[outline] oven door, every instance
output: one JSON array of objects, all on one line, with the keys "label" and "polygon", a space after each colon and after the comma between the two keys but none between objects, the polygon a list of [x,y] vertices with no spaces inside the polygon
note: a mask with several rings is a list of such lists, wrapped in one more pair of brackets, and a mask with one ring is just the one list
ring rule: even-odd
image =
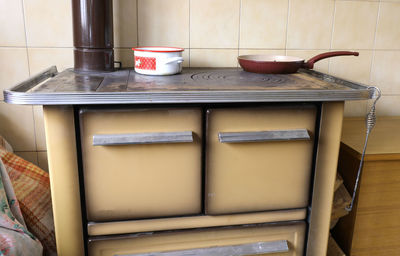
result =
[{"label": "oven door", "polygon": [[224,214],[284,209],[301,208],[307,207],[309,200],[310,183],[312,166],[317,106],[309,104],[290,105],[250,108],[215,108],[207,111],[206,190],[206,214]]},{"label": "oven door", "polygon": [[197,214],[201,212],[201,143],[202,139],[201,110],[196,108],[154,109],[139,109],[135,108],[107,109],[88,108],[82,109],[80,114],[84,183],[86,198],[87,217],[89,221],[109,221],[171,216],[177,216]]}]

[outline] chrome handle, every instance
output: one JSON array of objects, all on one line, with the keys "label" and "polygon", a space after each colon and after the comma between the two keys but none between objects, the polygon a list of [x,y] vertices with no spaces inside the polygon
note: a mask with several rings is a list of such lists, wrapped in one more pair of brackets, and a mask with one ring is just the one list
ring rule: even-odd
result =
[{"label": "chrome handle", "polygon": [[252,142],[259,142],[280,141],[303,140],[310,140],[309,132],[305,129],[296,129],[294,130],[277,130],[267,131],[245,132],[229,132],[219,133],[218,137],[221,143],[231,143]]},{"label": "chrome handle", "polygon": [[240,245],[222,246],[213,247],[205,248],[200,248],[184,250],[164,252],[141,253],[139,254],[117,254],[113,256],[238,256],[253,255],[274,253],[285,252],[289,252],[288,242],[285,240],[277,240],[279,241],[264,242],[260,242]]},{"label": "chrome handle", "polygon": [[93,146],[101,146],[120,145],[143,144],[149,144],[172,143],[182,143],[193,142],[193,131],[184,131],[182,132],[170,132],[148,133],[144,133],[122,134],[99,134],[93,135]]}]

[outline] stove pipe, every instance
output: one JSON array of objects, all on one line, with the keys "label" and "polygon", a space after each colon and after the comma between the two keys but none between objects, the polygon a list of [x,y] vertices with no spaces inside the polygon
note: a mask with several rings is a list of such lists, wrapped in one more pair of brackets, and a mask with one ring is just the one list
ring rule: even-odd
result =
[{"label": "stove pipe", "polygon": [[113,71],[114,67],[113,34],[113,17],[112,0],[72,0],[73,18],[74,61],[74,67],[76,70],[89,71]]}]

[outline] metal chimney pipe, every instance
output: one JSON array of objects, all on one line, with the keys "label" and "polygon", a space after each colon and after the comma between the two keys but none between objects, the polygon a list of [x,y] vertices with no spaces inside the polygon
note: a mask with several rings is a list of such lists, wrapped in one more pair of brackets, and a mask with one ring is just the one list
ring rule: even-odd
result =
[{"label": "metal chimney pipe", "polygon": [[72,0],[73,18],[74,61],[74,67],[76,70],[89,71],[114,71],[113,31],[113,17],[112,0]]}]

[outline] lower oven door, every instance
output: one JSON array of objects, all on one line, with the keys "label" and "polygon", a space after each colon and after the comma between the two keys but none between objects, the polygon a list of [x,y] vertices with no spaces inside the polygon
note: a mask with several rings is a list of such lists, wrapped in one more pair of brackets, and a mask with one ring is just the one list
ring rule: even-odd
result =
[{"label": "lower oven door", "polygon": [[100,237],[90,238],[88,247],[90,256],[109,256],[113,255],[128,256],[187,256],[191,255],[202,256],[231,256],[254,255],[273,255],[298,256],[303,255],[306,224],[300,221],[287,223],[218,228],[202,229],[186,231],[163,232],[157,233],[146,233],[130,235]]}]

